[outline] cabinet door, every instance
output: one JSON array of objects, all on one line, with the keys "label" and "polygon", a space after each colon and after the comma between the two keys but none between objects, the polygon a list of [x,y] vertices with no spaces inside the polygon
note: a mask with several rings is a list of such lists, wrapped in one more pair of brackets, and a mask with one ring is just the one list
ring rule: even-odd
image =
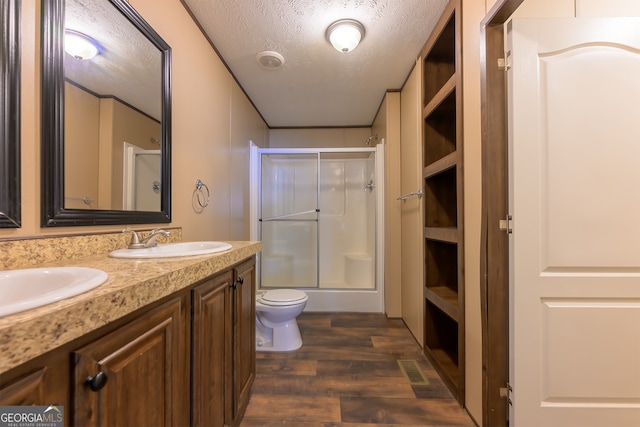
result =
[{"label": "cabinet door", "polygon": [[[154,309],[143,314],[111,333],[74,352],[74,425],[91,426],[164,426],[189,424],[189,375],[186,358],[188,349],[187,298],[183,296],[173,299]],[[96,390],[91,391],[91,383]]]},{"label": "cabinet door", "polygon": [[233,377],[233,407],[231,425],[238,425],[248,403],[250,389],[255,376],[255,259],[251,258],[235,268],[236,278],[233,294],[234,311],[233,316],[233,365],[232,369]]},{"label": "cabinet door", "polygon": [[8,385],[0,387],[0,405],[4,406],[25,405],[44,405],[45,397],[45,392],[44,377],[46,369],[43,367],[16,380]]},{"label": "cabinet door", "polygon": [[227,387],[231,380],[230,364],[231,346],[231,287],[233,279],[233,271],[228,271],[209,280],[198,286],[193,290],[192,345],[192,394],[194,398],[192,404],[192,425],[218,427],[225,425],[225,416],[231,409],[231,399],[226,399]]}]

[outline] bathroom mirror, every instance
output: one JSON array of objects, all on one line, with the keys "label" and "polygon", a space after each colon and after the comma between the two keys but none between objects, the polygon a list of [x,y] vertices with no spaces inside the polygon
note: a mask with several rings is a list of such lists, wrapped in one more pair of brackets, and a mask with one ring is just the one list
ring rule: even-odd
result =
[{"label": "bathroom mirror", "polygon": [[[46,0],[42,4],[42,227],[89,225],[170,223],[171,107],[170,79],[171,63],[171,49],[146,21],[124,0]],[[72,43],[64,38],[69,32],[91,43],[98,54],[89,59],[83,52],[68,53]]]},{"label": "bathroom mirror", "polygon": [[0,6],[2,15],[0,61],[1,76],[0,81],[0,139],[0,228],[19,228],[21,224],[20,165],[20,105],[19,101],[20,71],[19,3],[11,1],[1,1]]}]

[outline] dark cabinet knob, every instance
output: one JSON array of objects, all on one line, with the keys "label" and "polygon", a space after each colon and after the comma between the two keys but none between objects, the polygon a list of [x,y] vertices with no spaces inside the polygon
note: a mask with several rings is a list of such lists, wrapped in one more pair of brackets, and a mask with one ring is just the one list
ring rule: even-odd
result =
[{"label": "dark cabinet knob", "polygon": [[233,282],[232,282],[230,286],[231,286],[232,289],[236,289],[237,287],[237,282],[235,281]]},{"label": "dark cabinet knob", "polygon": [[91,391],[97,392],[102,389],[106,384],[108,380],[107,374],[101,371],[94,376],[88,376],[85,382],[89,387]]},{"label": "dark cabinet knob", "polygon": [[237,281],[238,283],[238,284],[242,285],[244,282],[244,280],[241,276],[240,279],[239,277]]}]

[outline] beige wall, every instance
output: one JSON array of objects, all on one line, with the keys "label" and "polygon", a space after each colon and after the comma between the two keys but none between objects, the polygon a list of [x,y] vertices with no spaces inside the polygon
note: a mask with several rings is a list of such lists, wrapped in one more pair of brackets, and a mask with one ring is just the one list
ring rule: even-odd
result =
[{"label": "beige wall", "polygon": [[114,98],[100,98],[66,82],[65,87],[65,195],[74,199],[87,197],[94,201],[89,205],[77,200],[65,199],[65,208],[86,209],[123,209],[124,141],[147,150],[158,150],[160,146],[151,142],[151,138],[160,142],[161,134],[160,123],[126,105]]},{"label": "beige wall", "polygon": [[365,142],[372,134],[371,128],[302,128],[298,129],[271,129],[269,133],[269,148],[332,148],[355,147],[366,147]]},{"label": "beige wall", "polygon": [[123,141],[135,145],[147,150],[156,150],[160,148],[159,144],[151,143],[150,138],[160,141],[161,137],[161,127],[158,122],[132,109],[128,106],[113,98],[106,98],[101,103],[101,109],[105,108],[112,112],[110,120],[102,120],[101,126],[107,126],[111,132],[110,138],[101,140],[100,144],[105,146],[105,150],[111,150],[110,162],[101,162],[101,165],[107,166],[112,172],[110,186],[110,200],[101,201],[105,209],[115,209],[119,210],[123,208],[124,160],[124,152]]},{"label": "beige wall", "polygon": [[[160,8],[156,0],[129,0],[130,4],[138,11],[172,48],[172,226],[183,227],[183,240],[227,240],[248,238],[248,201],[249,139],[260,146],[268,145],[268,128],[236,83],[217,55],[178,0],[164,0]],[[40,1],[22,1],[21,29],[22,75],[21,89],[22,209],[22,229],[0,229],[0,239],[59,234],[88,233],[111,230],[122,230],[124,226],[40,228],[40,46]],[[192,197],[196,179],[200,179],[208,185],[211,193],[211,204],[200,212],[194,205]],[[149,228],[149,226],[136,226],[133,228]]]},{"label": "beige wall", "polygon": [[250,141],[261,147],[266,147],[269,136],[269,131],[265,124],[239,86],[234,82],[231,88],[231,117],[242,118],[242,120],[233,119],[231,123],[230,146],[230,210],[230,235],[237,240],[250,240],[250,154],[249,149]]},{"label": "beige wall", "polygon": [[463,86],[463,130],[464,146],[463,150],[464,184],[464,211],[465,293],[465,401],[467,409],[474,419],[481,422],[482,418],[482,341],[480,293],[480,239],[482,184],[481,155],[481,126],[480,59],[479,55],[480,37],[479,30],[481,21],[486,14],[485,4],[476,0],[462,0],[462,8]]},{"label": "beige wall", "polygon": [[89,198],[94,201],[88,207],[83,201],[66,199],[65,206],[73,209],[98,208],[99,201],[98,190],[100,116],[100,99],[87,92],[67,83],[65,87],[65,109],[73,113],[65,115],[65,196],[76,198]]},{"label": "beige wall", "polygon": [[385,176],[384,213],[385,217],[384,238],[384,249],[385,253],[384,266],[384,278],[385,294],[384,298],[385,312],[389,317],[402,317],[401,297],[402,299],[401,280],[401,230],[399,205],[395,200],[400,191],[400,92],[387,92],[372,125],[371,133],[378,136],[378,142],[385,140]]}]

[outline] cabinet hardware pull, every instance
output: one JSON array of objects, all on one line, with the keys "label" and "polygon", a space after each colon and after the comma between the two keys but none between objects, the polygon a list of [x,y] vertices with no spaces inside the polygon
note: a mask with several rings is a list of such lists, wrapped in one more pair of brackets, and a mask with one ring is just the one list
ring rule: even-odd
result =
[{"label": "cabinet hardware pull", "polygon": [[244,280],[241,276],[240,279],[239,277],[237,281],[238,283],[238,284],[242,285],[244,282]]},{"label": "cabinet hardware pull", "polygon": [[108,380],[107,374],[101,371],[94,376],[90,376],[85,380],[85,384],[89,385],[90,390],[96,392],[102,389],[106,384]]},{"label": "cabinet hardware pull", "polygon": [[237,287],[237,282],[235,281],[231,283],[231,287],[232,289],[236,289]]}]

